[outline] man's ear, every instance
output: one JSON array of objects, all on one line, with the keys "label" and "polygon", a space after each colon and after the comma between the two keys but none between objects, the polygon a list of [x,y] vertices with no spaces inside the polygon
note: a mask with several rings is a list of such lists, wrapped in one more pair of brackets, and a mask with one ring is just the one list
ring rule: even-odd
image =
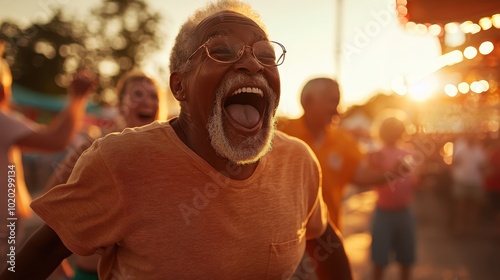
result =
[{"label": "man's ear", "polygon": [[176,100],[181,101],[185,101],[186,99],[186,94],[184,91],[184,85],[183,87],[184,82],[184,78],[183,74],[177,72],[173,72],[170,76],[170,80],[169,82],[171,91]]}]

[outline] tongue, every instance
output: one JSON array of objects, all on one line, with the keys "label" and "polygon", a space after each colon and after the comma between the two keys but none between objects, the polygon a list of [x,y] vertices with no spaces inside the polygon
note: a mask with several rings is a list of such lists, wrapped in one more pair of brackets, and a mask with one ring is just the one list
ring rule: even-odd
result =
[{"label": "tongue", "polygon": [[226,107],[226,111],[232,119],[242,126],[247,128],[251,128],[255,126],[258,122],[260,118],[260,114],[253,106],[237,104],[233,104]]}]

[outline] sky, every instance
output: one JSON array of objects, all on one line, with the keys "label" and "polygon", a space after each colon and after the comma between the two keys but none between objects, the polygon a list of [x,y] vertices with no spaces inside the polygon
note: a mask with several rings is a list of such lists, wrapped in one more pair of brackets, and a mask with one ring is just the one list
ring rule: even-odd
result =
[{"label": "sky", "polygon": [[[419,72],[440,55],[440,49],[438,39],[430,35],[419,35],[408,32],[397,21],[393,0],[247,0],[260,15],[267,28],[270,38],[285,45],[287,52],[285,63],[279,67],[282,84],[281,102],[278,113],[292,117],[298,117],[302,112],[299,100],[300,91],[304,83],[312,77],[327,76],[338,80],[342,91],[341,110],[364,103],[376,93],[391,93],[391,84],[399,78]],[[62,8],[67,14],[82,17],[86,15],[91,7],[97,7],[101,0],[73,1],[69,0],[18,0],[14,1],[3,1],[0,13],[0,21],[10,20],[22,25],[35,21],[48,20],[57,6]],[[145,0],[153,11],[159,12],[163,16],[162,33],[166,35],[165,46],[159,53],[154,55],[148,67],[154,69],[161,65],[167,68],[170,48],[180,26],[194,10],[204,6],[207,0]]]}]

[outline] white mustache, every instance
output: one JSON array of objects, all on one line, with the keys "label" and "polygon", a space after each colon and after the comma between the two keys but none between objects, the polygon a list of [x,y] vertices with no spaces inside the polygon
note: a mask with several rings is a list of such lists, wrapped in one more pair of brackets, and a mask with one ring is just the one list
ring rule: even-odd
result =
[{"label": "white mustache", "polygon": [[262,88],[265,93],[265,97],[268,101],[274,105],[276,99],[276,95],[272,88],[262,74],[258,74],[253,76],[249,76],[241,73],[238,73],[224,79],[219,87],[217,91],[218,94],[223,94],[227,93],[230,89],[235,87],[241,84],[251,84],[254,86]]}]

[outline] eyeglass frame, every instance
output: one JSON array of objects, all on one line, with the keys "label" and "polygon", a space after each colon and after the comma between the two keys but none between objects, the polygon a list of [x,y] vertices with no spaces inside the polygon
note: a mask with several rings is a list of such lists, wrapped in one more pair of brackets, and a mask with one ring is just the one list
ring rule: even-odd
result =
[{"label": "eyeglass frame", "polygon": [[[276,67],[281,65],[284,63],[286,54],[286,49],[284,45],[276,41],[272,41],[264,39],[254,42],[251,46],[246,44],[241,40],[233,36],[219,35],[210,37],[205,43],[204,43],[199,47],[188,57],[186,61],[189,61],[201,48],[205,48],[205,51],[208,57],[214,61],[224,64],[234,63],[240,60],[243,55],[245,49],[250,48],[252,55],[261,65],[271,67]],[[228,37],[233,38],[243,43],[243,51],[236,60],[232,61],[223,61],[213,58],[209,53],[207,45],[212,39],[219,37]],[[274,43],[281,47],[283,52],[280,57],[276,61],[282,58],[281,63],[272,65],[265,64],[260,61],[255,55],[253,51],[253,45],[261,41],[266,41]]]}]

